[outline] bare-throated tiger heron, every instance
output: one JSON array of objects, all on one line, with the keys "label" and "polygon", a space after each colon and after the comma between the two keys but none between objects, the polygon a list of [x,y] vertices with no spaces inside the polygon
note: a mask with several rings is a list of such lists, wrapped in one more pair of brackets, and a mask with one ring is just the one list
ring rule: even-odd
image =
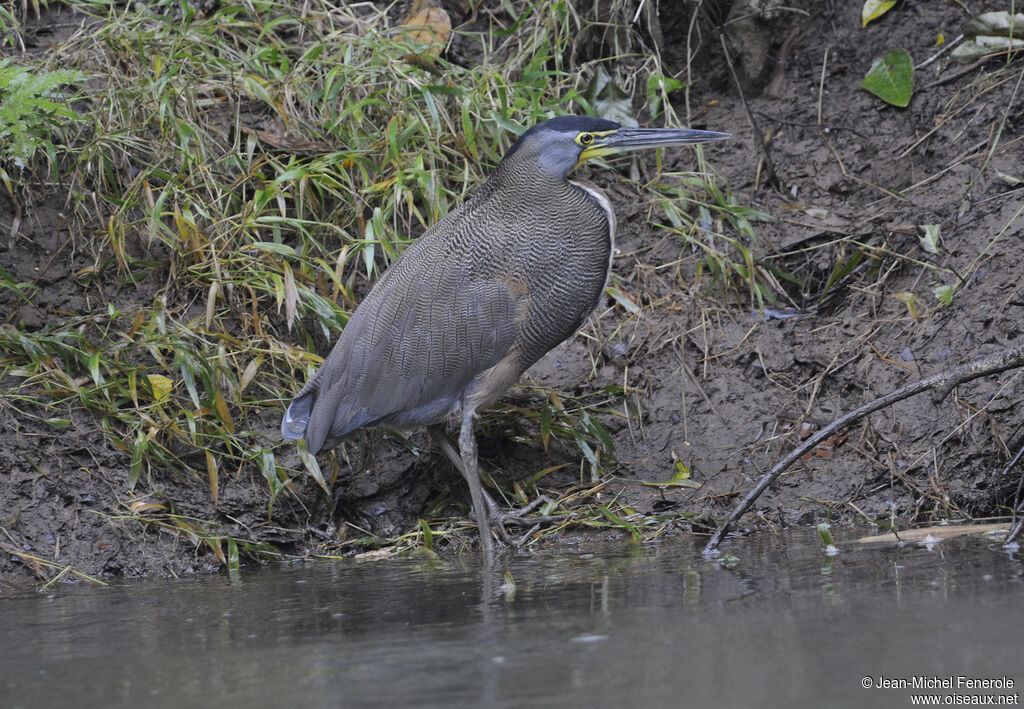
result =
[{"label": "bare-throated tiger heron", "polygon": [[[601,118],[567,116],[547,120],[524,132],[473,196],[426,231],[389,267],[356,310],[326,360],[289,406],[281,426],[285,439],[304,439],[311,454],[335,446],[351,431],[383,425],[405,430],[425,426],[467,481],[485,553],[493,544],[488,518],[498,512],[480,484],[473,421],[478,411],[496,401],[540,357],[573,334],[597,306],[610,272],[614,250],[615,215],[607,195],[591,184],[566,178],[574,168],[592,158],[630,150],[706,142],[727,138],[726,133],[681,129],[629,128]],[[441,423],[457,414],[462,417],[458,452],[443,433]]]}]

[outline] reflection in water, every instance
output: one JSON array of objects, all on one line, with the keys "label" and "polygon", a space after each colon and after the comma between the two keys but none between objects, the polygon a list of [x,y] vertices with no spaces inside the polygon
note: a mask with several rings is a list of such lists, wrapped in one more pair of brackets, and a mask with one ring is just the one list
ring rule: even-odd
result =
[{"label": "reflection in water", "polygon": [[[950,539],[934,548],[841,544],[839,556],[824,556],[813,531],[732,541],[726,550],[740,558],[732,569],[700,558],[700,543],[677,538],[653,547],[631,548],[618,543],[585,548],[566,546],[502,559],[491,569],[482,568],[475,554],[456,561],[403,560],[294,564],[184,582],[145,582],[117,588],[67,588],[54,595],[0,599],[0,707],[245,706],[327,707],[332,706],[908,706],[911,690],[862,688],[862,678],[927,676],[1010,677],[1016,688],[972,691],[1018,694],[1024,684],[1024,623],[1019,622],[1024,578],[1020,557],[987,538]],[[515,580],[515,589],[501,588],[506,569]]]}]

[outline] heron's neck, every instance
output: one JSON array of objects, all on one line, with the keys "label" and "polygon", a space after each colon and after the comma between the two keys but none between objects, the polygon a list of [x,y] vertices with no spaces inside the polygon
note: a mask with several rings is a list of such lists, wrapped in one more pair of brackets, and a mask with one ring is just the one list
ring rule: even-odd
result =
[{"label": "heron's neck", "polygon": [[557,193],[563,190],[572,189],[566,173],[557,174],[530,160],[503,160],[494,170],[479,190],[482,196],[518,188],[531,191],[539,189],[552,193]]}]

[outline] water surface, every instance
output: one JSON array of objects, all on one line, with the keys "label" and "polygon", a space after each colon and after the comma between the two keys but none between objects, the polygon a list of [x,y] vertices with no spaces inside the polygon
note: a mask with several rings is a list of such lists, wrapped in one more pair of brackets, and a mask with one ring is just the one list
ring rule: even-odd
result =
[{"label": "water surface", "polygon": [[[1008,678],[1013,688],[924,690],[931,695],[1019,694],[1024,680],[1024,572],[1020,554],[987,537],[951,539],[933,547],[841,543],[838,556],[825,556],[813,530],[729,541],[724,548],[739,559],[732,567],[701,558],[700,542],[676,538],[648,548],[621,544],[566,546],[502,558],[488,570],[474,553],[454,561],[403,559],[301,563],[243,570],[236,574],[179,581],[145,581],[109,588],[64,586],[42,595],[0,598],[0,707],[216,706],[221,707],[473,707],[677,707],[910,706],[912,689],[863,687],[861,683],[917,678]],[[515,582],[514,590],[503,583],[506,570]]]}]

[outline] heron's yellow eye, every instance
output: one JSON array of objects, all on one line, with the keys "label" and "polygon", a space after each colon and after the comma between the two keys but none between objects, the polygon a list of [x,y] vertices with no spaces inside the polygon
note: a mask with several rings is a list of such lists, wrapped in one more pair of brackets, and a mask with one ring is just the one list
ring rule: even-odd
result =
[{"label": "heron's yellow eye", "polygon": [[588,146],[592,144],[594,140],[594,135],[590,133],[582,133],[578,136],[577,141],[581,146]]}]

